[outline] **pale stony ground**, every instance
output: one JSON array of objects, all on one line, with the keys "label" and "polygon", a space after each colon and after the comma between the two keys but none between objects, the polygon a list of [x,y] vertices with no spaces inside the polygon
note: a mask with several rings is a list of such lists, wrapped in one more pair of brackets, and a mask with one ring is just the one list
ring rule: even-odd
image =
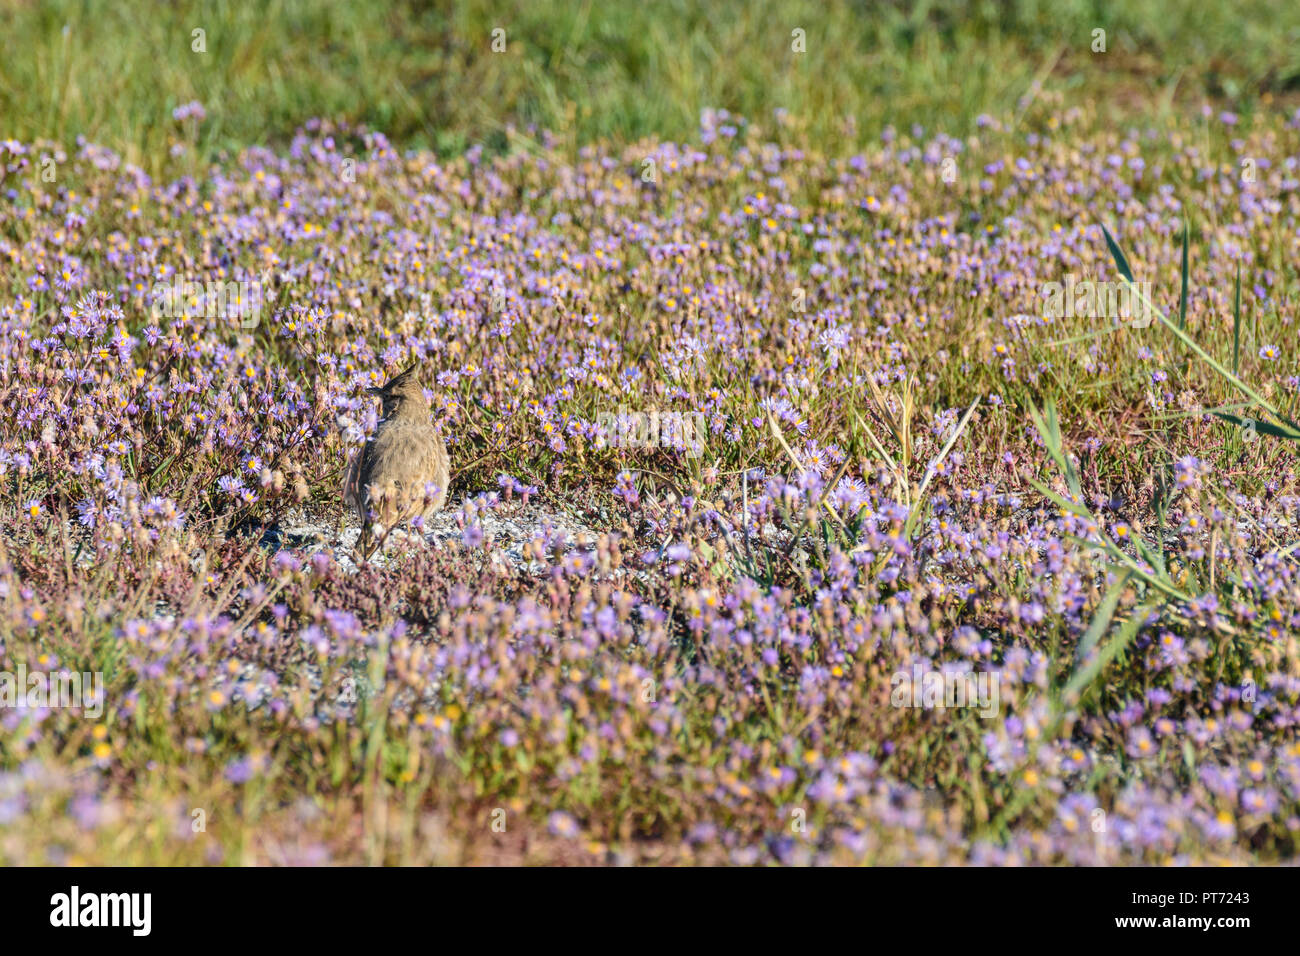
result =
[{"label": "pale stony ground", "polygon": [[[525,547],[535,539],[564,542],[566,550],[593,545],[599,533],[561,505],[535,498],[528,502],[500,500],[494,491],[469,494],[428,518],[421,533],[408,527],[395,530],[371,560],[376,566],[383,566],[411,546],[411,538],[419,535],[432,547],[445,546],[448,542],[461,540],[469,520],[478,522],[491,559],[524,571],[539,572],[544,567],[524,554]],[[262,545],[296,551],[308,555],[328,549],[341,568],[350,573],[357,570],[355,546],[362,529],[353,515],[347,515],[341,532],[338,516],[298,510],[263,535]],[[494,498],[495,506],[487,506]]]}]

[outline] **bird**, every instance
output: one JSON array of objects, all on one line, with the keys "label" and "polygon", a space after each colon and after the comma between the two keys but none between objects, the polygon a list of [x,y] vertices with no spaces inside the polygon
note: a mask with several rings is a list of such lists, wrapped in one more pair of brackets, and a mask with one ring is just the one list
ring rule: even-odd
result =
[{"label": "bird", "polygon": [[[375,432],[353,456],[345,472],[342,495],[345,504],[355,510],[363,525],[358,547],[364,561],[395,526],[418,515],[426,517],[440,509],[446,500],[450,476],[449,456],[441,436],[430,422],[431,408],[416,375],[417,361],[380,387],[367,388],[365,393],[379,397],[383,415]],[[372,519],[381,526],[381,537],[372,544]]]}]

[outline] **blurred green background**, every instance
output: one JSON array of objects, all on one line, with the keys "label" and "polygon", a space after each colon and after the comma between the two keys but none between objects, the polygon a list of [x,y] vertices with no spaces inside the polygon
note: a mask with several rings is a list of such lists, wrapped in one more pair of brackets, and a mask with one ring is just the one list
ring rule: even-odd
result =
[{"label": "blurred green background", "polygon": [[[314,115],[360,122],[387,133],[395,144],[455,153],[478,141],[496,149],[506,144],[506,126],[547,128],[572,141],[693,136],[703,107],[721,107],[765,123],[774,109],[785,108],[816,144],[849,149],[889,124],[965,134],[977,114],[1007,115],[1034,86],[1063,92],[1066,105],[1092,103],[1109,119],[1147,118],[1206,102],[1247,115],[1258,106],[1300,101],[1300,4],[1293,0],[1132,0],[1120,3],[1073,0],[938,0],[914,3],[783,0],[753,4],[686,0],[473,0],[461,3],[276,1],[235,3],[0,0],[0,136],[28,141],[43,136],[71,145],[78,134],[111,147],[150,170],[161,167],[179,131],[171,110],[196,99],[208,110],[189,155],[197,163],[248,144],[277,145]],[[506,53],[492,53],[492,30],[505,29]],[[1094,29],[1106,29],[1106,53],[1092,52]],[[791,50],[795,28],[806,33],[806,53]],[[195,30],[203,30],[206,52],[193,52]]]}]

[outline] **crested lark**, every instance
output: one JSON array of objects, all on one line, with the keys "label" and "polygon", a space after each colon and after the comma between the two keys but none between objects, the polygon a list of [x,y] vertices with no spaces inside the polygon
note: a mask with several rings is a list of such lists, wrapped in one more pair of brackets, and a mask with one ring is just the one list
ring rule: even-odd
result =
[{"label": "crested lark", "polygon": [[[367,389],[367,393],[378,396],[382,403],[382,419],[374,435],[370,437],[349,463],[344,479],[343,500],[356,511],[362,522],[362,533],[357,544],[364,560],[394,526],[417,515],[428,516],[445,503],[449,481],[449,458],[443,441],[430,422],[431,408],[415,375],[416,362],[381,387]],[[370,545],[372,519],[381,525],[381,536],[374,546]]]}]

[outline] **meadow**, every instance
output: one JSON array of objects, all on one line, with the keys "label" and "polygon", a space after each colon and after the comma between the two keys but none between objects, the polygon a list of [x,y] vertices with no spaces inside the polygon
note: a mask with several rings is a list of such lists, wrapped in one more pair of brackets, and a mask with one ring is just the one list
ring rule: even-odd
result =
[{"label": "meadow", "polygon": [[[384,5],[378,13],[288,2],[249,7],[170,6],[127,24],[125,6],[0,3],[15,52],[0,68],[0,765],[0,860],[7,864],[1254,864],[1292,861],[1300,828],[1300,587],[1296,559],[1297,252],[1300,248],[1299,17],[1283,4],[796,5]],[[453,461],[449,505],[363,562],[338,491],[345,460],[378,425],[374,386],[416,360]],[[15,675],[99,675],[101,694],[71,704]]]}]

